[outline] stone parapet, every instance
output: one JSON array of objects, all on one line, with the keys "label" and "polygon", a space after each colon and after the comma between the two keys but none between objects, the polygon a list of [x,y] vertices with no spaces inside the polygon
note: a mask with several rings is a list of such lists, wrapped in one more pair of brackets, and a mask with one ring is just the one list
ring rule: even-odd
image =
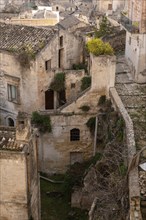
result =
[{"label": "stone parapet", "polygon": [[[133,123],[130,117],[121,100],[115,88],[110,88],[110,97],[114,107],[120,113],[124,120],[126,129],[126,139],[128,154],[128,164],[130,167],[132,159],[136,152],[135,141],[133,125]],[[129,194],[130,216],[130,220],[142,220],[142,218],[140,208],[140,193],[139,182],[138,171],[138,167],[133,167],[133,169],[129,170],[128,176]]]}]

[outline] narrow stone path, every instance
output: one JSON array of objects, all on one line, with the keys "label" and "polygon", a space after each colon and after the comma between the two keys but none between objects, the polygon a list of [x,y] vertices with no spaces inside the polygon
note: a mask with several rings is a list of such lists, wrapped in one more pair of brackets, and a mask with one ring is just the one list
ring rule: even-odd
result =
[{"label": "narrow stone path", "polygon": [[[119,56],[118,58],[117,56],[116,75],[116,89],[119,95],[133,122],[135,135],[136,147],[137,151],[141,150],[144,147],[146,147],[146,84],[138,84],[133,81],[130,71],[130,69],[127,63],[125,58],[123,56]],[[146,171],[140,170],[139,168],[139,178],[141,197],[141,207],[143,218],[144,219],[146,219]],[[146,162],[146,150],[145,150],[141,153],[140,162],[141,163],[142,163]]]}]

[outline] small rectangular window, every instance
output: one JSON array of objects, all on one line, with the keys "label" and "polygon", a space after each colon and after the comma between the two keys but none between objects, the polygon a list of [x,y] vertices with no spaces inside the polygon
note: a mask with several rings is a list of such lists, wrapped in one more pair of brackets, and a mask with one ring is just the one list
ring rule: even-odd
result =
[{"label": "small rectangular window", "polygon": [[12,102],[18,102],[18,87],[13,85],[8,84],[8,100]]},{"label": "small rectangular window", "polygon": [[45,60],[45,69],[46,71],[51,70],[51,60],[47,60],[46,62]]},{"label": "small rectangular window", "polygon": [[108,10],[112,10],[112,4],[108,4]]},{"label": "small rectangular window", "polygon": [[70,131],[70,141],[79,141],[80,139],[80,130],[75,128],[71,130]]},{"label": "small rectangular window", "polygon": [[71,83],[71,88],[75,88],[75,83]]},{"label": "small rectangular window", "polygon": [[63,36],[61,36],[60,39],[60,45],[62,48],[63,44]]}]

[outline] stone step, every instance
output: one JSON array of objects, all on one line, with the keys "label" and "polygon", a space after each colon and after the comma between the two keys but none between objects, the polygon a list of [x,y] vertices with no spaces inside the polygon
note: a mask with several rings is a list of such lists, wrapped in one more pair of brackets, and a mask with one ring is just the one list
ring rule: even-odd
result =
[{"label": "stone step", "polygon": [[136,108],[138,109],[129,109],[131,108],[127,109],[128,112],[130,116],[133,121],[138,121],[142,122],[146,121],[146,109],[144,108],[140,109]]},{"label": "stone step", "polygon": [[136,108],[140,108],[138,109],[142,108],[145,108],[146,106],[146,96],[120,96],[121,99],[125,107]]},{"label": "stone step", "polygon": [[117,82],[115,86],[117,90],[120,90],[126,94],[126,95],[131,94],[137,94],[141,95],[139,94],[145,94],[146,96],[146,85],[133,83],[126,84],[119,82],[118,84]]}]

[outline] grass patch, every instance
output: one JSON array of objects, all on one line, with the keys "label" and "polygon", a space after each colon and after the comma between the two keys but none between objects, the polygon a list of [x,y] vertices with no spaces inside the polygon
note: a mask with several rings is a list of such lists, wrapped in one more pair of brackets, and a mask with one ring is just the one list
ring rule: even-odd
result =
[{"label": "grass patch", "polygon": [[[67,195],[63,192],[64,193],[62,197],[57,197],[59,198],[54,197],[50,197],[45,193],[48,192],[54,192],[54,191],[58,192],[62,192],[62,184],[53,184],[48,182],[44,180],[41,180],[41,219],[44,220],[87,220],[88,218],[88,216],[87,211],[78,209],[76,208],[71,208],[70,199]],[[57,176],[56,174],[56,178],[58,178]]]}]

